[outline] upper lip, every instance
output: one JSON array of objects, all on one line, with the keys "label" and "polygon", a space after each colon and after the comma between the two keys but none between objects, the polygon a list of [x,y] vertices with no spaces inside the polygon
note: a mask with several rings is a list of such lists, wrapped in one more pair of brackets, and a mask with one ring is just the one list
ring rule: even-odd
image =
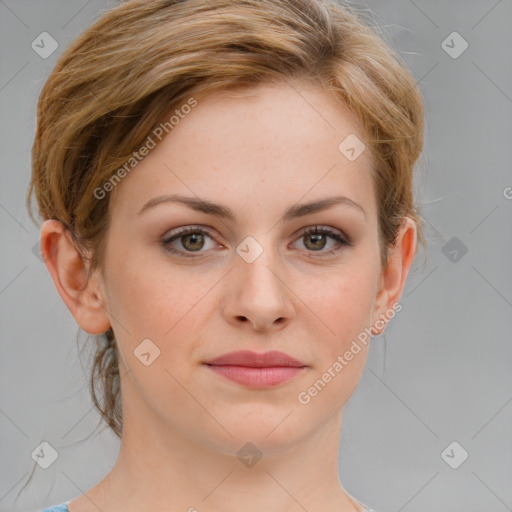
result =
[{"label": "upper lip", "polygon": [[252,367],[305,367],[305,364],[283,352],[275,351],[269,351],[264,353],[260,353],[244,350],[224,354],[211,360],[205,361],[205,364],[218,366],[223,365],[232,365]]}]

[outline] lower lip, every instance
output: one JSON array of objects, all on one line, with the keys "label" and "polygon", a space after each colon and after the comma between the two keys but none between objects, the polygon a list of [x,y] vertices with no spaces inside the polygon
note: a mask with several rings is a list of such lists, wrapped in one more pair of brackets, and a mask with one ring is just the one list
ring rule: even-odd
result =
[{"label": "lower lip", "polygon": [[229,365],[205,365],[212,371],[230,380],[252,388],[265,388],[275,386],[284,382],[288,381],[296,376],[303,371],[306,367],[265,367],[261,368]]}]

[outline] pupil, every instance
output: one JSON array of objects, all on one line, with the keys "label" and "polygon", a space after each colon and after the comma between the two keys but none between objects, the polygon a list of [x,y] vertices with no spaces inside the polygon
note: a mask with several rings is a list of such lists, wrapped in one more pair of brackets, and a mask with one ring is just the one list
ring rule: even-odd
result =
[{"label": "pupil", "polygon": [[[194,239],[194,237],[198,237],[199,239],[203,236],[200,234],[188,234],[190,235],[185,235],[185,240],[187,240],[191,238]],[[194,240],[192,243],[193,247],[197,242],[197,239],[194,243]],[[200,249],[201,247],[199,242],[199,247],[195,247],[195,249]],[[187,246],[187,244],[183,244],[185,245],[186,248]],[[191,248],[194,250],[194,247]]]},{"label": "pupil", "polygon": [[[316,239],[317,240],[313,242],[314,244],[320,240],[318,239],[324,237],[324,235],[322,234],[313,234],[308,236],[314,240]],[[324,244],[321,244],[321,246],[316,248],[323,248],[325,244],[325,240],[324,239]]]}]

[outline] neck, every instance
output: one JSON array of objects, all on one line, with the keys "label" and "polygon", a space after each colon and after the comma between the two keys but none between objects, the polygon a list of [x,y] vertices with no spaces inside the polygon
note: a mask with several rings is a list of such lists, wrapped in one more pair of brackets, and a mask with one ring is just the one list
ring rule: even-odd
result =
[{"label": "neck", "polygon": [[[254,444],[237,441],[236,446],[245,447],[245,453],[237,456],[237,450],[229,451],[221,442],[217,445],[204,439],[194,439],[157,415],[144,400],[130,389],[130,398],[123,403],[123,436],[117,461],[108,476],[86,495],[101,510],[113,512],[133,510],[181,510],[191,512],[206,510],[218,512],[238,512],[242,502],[244,512],[312,512],[330,510],[342,512],[357,512],[361,510],[348,495],[339,481],[338,468],[339,440],[341,431],[342,413],[336,415],[310,438],[298,440],[294,446],[283,449],[271,443],[272,434]],[[83,512],[76,507],[70,512]]]}]

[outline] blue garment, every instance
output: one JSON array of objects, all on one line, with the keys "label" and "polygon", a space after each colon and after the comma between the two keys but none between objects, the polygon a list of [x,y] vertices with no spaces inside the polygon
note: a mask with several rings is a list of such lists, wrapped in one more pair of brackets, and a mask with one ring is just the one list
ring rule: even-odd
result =
[{"label": "blue garment", "polygon": [[63,504],[56,505],[52,507],[39,511],[41,512],[69,512],[67,505],[67,503],[61,503]]},{"label": "blue garment", "polygon": [[[63,503],[40,511],[41,512],[69,512],[67,505],[67,503]],[[368,509],[367,508],[368,512],[374,512],[373,509]],[[358,503],[362,505],[359,501]]]}]

